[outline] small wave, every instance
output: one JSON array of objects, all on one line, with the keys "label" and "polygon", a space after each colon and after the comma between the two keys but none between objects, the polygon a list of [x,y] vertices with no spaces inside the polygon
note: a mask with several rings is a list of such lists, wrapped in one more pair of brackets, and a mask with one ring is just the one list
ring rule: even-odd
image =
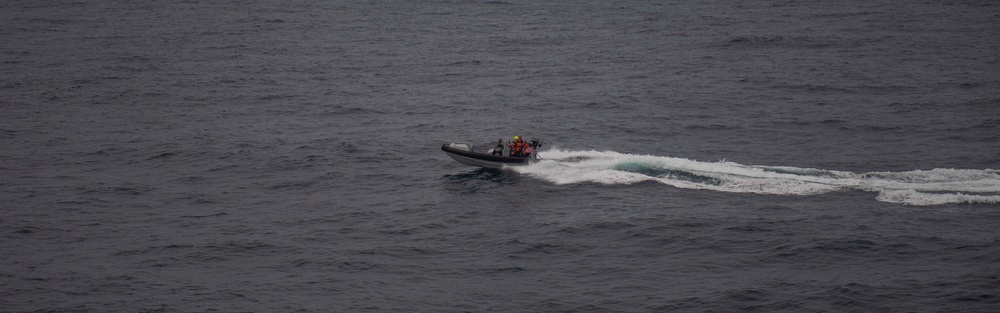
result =
[{"label": "small wave", "polygon": [[705,162],[673,157],[627,154],[610,151],[572,151],[555,149],[543,152],[544,160],[528,166],[512,168],[517,172],[558,184],[596,183],[601,184],[634,184],[642,182],[655,182],[679,188],[711,190],[726,192],[783,195],[812,195],[841,190],[857,190],[880,193],[875,199],[885,202],[913,205],[936,205],[958,203],[1000,204],[1000,170],[950,169],[919,170],[902,172],[881,172],[857,173],[842,171],[784,166],[756,166],[724,161],[714,162]]},{"label": "small wave", "polygon": [[182,215],[179,217],[186,218],[202,218],[211,217],[224,216],[229,214],[225,212],[217,212],[219,213],[200,215]]},{"label": "small wave", "polygon": [[176,153],[170,152],[159,153],[158,155],[147,158],[147,160],[164,159],[172,157],[176,155]]}]

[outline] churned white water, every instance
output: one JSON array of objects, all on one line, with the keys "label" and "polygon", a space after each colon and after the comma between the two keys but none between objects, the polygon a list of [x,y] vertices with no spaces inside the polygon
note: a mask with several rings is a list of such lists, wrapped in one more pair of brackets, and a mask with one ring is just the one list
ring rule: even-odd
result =
[{"label": "churned white water", "polygon": [[581,151],[549,150],[543,152],[544,160],[525,167],[511,167],[517,172],[558,184],[596,183],[605,184],[631,184],[652,181],[679,188],[703,189],[727,192],[786,195],[810,195],[849,189],[878,193],[877,200],[914,205],[925,205],[955,203],[1000,203],[1000,171],[994,170],[945,169],[919,170],[903,172],[880,172],[858,173],[832,170],[778,166],[755,166],[723,161],[715,162],[705,162],[673,157],[627,154],[610,151]]}]

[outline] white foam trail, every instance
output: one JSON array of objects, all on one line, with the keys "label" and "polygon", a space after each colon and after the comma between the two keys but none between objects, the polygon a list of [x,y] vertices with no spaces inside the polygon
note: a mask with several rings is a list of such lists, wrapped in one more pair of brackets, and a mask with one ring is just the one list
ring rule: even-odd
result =
[{"label": "white foam trail", "polygon": [[884,202],[899,203],[913,205],[939,205],[953,203],[975,203],[1000,204],[1000,196],[992,195],[985,196],[983,195],[971,195],[960,193],[925,193],[910,189],[911,190],[887,190],[881,191],[876,199]]},{"label": "white foam trail", "polygon": [[[934,205],[952,203],[987,203],[1000,204],[1000,171],[995,170],[945,169],[921,170],[902,172],[874,172],[858,174],[852,172],[780,166],[754,166],[722,161],[718,162],[704,162],[672,157],[626,154],[610,151],[570,151],[557,149],[542,152],[543,160],[528,166],[512,168],[521,173],[558,184],[592,183],[609,184],[629,184],[652,181],[680,188],[713,190],[727,192],[788,195],[811,195],[846,189],[879,192],[878,201],[915,205]],[[978,193],[987,195],[967,194]]]}]

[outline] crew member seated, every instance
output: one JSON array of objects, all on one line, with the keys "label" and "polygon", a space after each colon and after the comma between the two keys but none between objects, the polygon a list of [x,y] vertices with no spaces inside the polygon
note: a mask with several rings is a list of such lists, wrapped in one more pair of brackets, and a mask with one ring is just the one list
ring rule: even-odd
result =
[{"label": "crew member seated", "polygon": [[514,136],[514,142],[510,143],[510,156],[515,157],[524,157],[524,151],[527,145],[520,136]]}]

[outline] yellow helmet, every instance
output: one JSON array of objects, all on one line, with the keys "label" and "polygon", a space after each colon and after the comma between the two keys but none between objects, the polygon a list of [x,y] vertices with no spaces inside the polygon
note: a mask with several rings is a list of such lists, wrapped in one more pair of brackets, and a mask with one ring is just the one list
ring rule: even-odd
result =
[{"label": "yellow helmet", "polygon": [[519,140],[520,138],[520,136],[514,136],[514,140]]}]

